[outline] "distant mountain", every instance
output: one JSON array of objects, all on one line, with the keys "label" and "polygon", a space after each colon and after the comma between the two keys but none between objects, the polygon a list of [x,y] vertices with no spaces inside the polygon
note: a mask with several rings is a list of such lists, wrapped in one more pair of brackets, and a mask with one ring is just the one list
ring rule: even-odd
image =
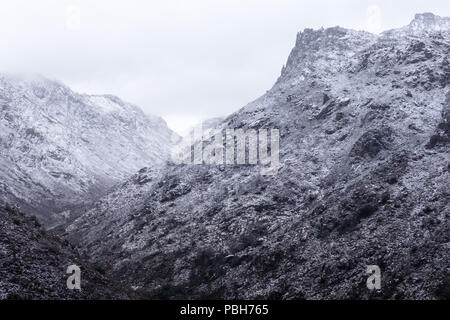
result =
[{"label": "distant mountain", "polygon": [[47,224],[60,220],[60,218],[78,214],[77,210],[70,210],[83,205],[104,194],[111,186],[133,174],[143,167],[159,166],[167,159],[171,145],[172,132],[161,118],[146,115],[136,106],[110,95],[94,95],[78,94],[60,82],[50,80],[40,76],[22,76],[0,75],[0,198],[12,204],[19,204],[24,211],[31,212]]},{"label": "distant mountain", "polygon": [[193,127],[189,128],[179,137],[177,142],[179,143],[184,139],[190,139],[194,136],[194,131],[200,131],[200,129],[206,132],[207,131],[209,132],[210,129],[216,129],[220,128],[220,126],[225,118],[226,117],[213,117],[215,118],[210,118],[199,122],[194,125]]},{"label": "distant mountain", "polygon": [[[334,299],[409,298],[444,299],[449,297],[450,287],[450,188],[450,94],[448,88],[450,76],[450,32],[447,19],[426,13],[417,15],[409,26],[377,35],[337,27],[317,30],[306,29],[298,34],[296,44],[274,87],[263,96],[228,117],[220,124],[220,128],[265,129],[277,128],[280,133],[280,169],[274,176],[261,176],[258,166],[168,165],[157,170],[145,169],[114,190],[66,228],[66,236],[89,256],[90,260],[101,265],[125,283],[130,283],[151,298],[217,298]],[[378,265],[382,272],[382,290],[370,292],[366,286],[366,265]]]}]

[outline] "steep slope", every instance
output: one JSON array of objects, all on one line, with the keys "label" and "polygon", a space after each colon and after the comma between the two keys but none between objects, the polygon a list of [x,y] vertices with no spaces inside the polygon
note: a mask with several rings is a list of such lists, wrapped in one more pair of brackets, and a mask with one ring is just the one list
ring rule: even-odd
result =
[{"label": "steep slope", "polygon": [[[308,29],[301,32],[278,81],[268,93],[224,120],[222,128],[280,129],[280,168],[277,175],[261,176],[258,166],[168,165],[164,170],[140,173],[66,228],[68,238],[82,248],[90,258],[153,298],[275,298],[279,299],[408,298],[444,299],[450,296],[450,191],[448,182],[450,177],[450,124],[449,64],[450,34],[446,18],[423,13],[416,16],[408,27],[390,31],[378,36],[337,27],[315,31]],[[382,290],[371,292],[366,287],[366,265],[379,265],[382,271]]]},{"label": "steep slope", "polygon": [[18,76],[0,75],[0,197],[8,202],[20,204],[23,210],[33,212],[46,224],[54,221],[64,215],[71,215],[69,209],[75,205],[80,206],[103,194],[114,184],[130,176],[144,166],[157,166],[166,160],[171,145],[170,138],[172,133],[161,118],[146,116],[138,107],[125,102],[114,96],[93,96],[75,93],[63,84],[37,76]]},{"label": "steep slope", "polygon": [[[111,299],[124,299],[137,298],[131,289],[126,289],[119,284],[107,277],[99,267],[93,266],[83,261],[70,244],[46,233],[39,225],[36,219],[28,218],[22,213],[10,207],[6,207],[2,204],[0,208],[0,299]],[[67,267],[74,264],[81,268],[81,291],[67,289],[66,282],[70,275],[66,273]]]}]

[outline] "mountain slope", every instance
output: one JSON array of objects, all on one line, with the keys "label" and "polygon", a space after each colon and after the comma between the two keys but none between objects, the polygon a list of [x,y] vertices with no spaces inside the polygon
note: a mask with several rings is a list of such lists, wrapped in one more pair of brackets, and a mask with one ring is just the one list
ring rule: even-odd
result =
[{"label": "mountain slope", "polygon": [[[257,166],[168,165],[164,170],[142,172],[110,194],[66,229],[68,238],[85,251],[91,259],[153,298],[226,298],[327,299],[407,298],[444,299],[450,296],[450,195],[448,185],[450,174],[450,120],[449,65],[450,33],[445,18],[424,14],[417,15],[408,27],[390,31],[378,36],[337,27],[301,32],[279,79],[268,93],[224,120],[220,128],[280,129],[280,168],[277,175],[261,176]],[[379,265],[382,271],[382,290],[371,292],[366,287],[366,265]]]},{"label": "mountain slope", "polygon": [[[0,299],[117,299],[125,299],[136,298],[133,292],[108,278],[100,268],[84,262],[70,244],[59,239],[45,232],[39,225],[37,220],[29,218],[17,210],[1,205],[0,210]],[[67,267],[74,264],[81,268],[81,291],[67,289],[66,282],[70,275],[66,273]]]},{"label": "mountain slope", "polygon": [[70,211],[62,212],[76,205],[80,206],[103,194],[114,184],[130,176],[144,166],[157,166],[166,160],[170,147],[171,132],[162,119],[145,115],[139,108],[110,95],[96,96],[75,93],[63,84],[37,76],[20,76],[0,75],[0,197],[9,202],[20,204],[25,211],[33,212],[46,224],[55,221],[63,215],[69,215]]}]

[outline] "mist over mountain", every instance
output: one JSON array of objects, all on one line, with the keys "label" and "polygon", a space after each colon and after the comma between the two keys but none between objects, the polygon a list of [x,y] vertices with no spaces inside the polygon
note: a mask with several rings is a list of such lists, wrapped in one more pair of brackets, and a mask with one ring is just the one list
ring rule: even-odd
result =
[{"label": "mist over mountain", "polygon": [[162,118],[146,115],[136,106],[123,101],[117,97],[109,95],[89,95],[76,93],[62,83],[34,75],[0,75],[0,199],[12,204],[20,205],[24,211],[37,215],[46,225],[78,213],[73,208],[81,207],[102,195],[113,185],[130,176],[145,166],[158,166],[167,159],[171,145],[171,132]]}]

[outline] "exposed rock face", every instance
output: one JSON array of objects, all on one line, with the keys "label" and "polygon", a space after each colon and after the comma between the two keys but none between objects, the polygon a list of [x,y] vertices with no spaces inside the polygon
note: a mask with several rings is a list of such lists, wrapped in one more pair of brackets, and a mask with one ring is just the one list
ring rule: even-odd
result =
[{"label": "exposed rock face", "polygon": [[[321,299],[412,298],[449,299],[450,277],[450,164],[448,136],[450,36],[448,18],[419,14],[408,27],[390,31],[378,36],[337,27],[323,30],[306,30],[298,35],[297,42],[276,84],[268,93],[224,120],[221,128],[276,128],[280,130],[280,168],[276,176],[261,176],[259,168],[252,166],[169,165],[163,170],[144,170],[103,199],[66,229],[67,236],[89,255],[91,260],[102,265],[125,283],[131,283],[151,298],[232,298]],[[378,265],[382,272],[382,290],[371,292],[366,287],[366,265]]]},{"label": "exposed rock face", "polygon": [[[10,207],[6,208],[2,205],[0,209],[0,299],[127,299],[137,297],[133,292],[107,277],[102,269],[84,262],[71,245],[45,232],[39,225],[36,219],[31,219],[15,209]],[[66,283],[70,274],[66,274],[67,267],[74,264],[81,268],[81,291],[68,289]]]},{"label": "exposed rock face", "polygon": [[157,166],[166,160],[171,144],[170,138],[172,133],[161,118],[146,116],[140,109],[113,96],[93,96],[75,93],[63,84],[37,76],[23,77],[0,75],[0,198],[14,204],[20,204],[23,210],[38,216],[44,223],[49,224],[61,217],[76,214],[76,210],[69,211],[75,206],[81,206],[104,194],[113,185],[130,176],[144,166]]},{"label": "exposed rock face", "polygon": [[429,12],[428,13],[416,14],[414,19],[412,20],[410,24],[402,28],[386,31],[385,34],[391,34],[400,33],[418,36],[431,33],[438,31],[447,32],[450,28],[450,17],[441,17]]}]

